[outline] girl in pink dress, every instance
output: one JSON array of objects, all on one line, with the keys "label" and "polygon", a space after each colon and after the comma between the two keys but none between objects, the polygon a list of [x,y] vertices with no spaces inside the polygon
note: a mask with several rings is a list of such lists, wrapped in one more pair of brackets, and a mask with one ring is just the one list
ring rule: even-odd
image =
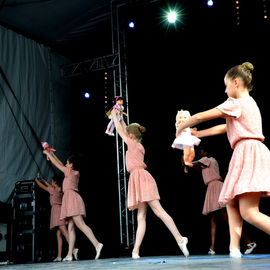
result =
[{"label": "girl in pink dress", "polygon": [[64,173],[65,177],[63,183],[63,189],[64,195],[63,195],[60,219],[69,221],[68,222],[69,250],[67,256],[62,261],[71,261],[73,260],[72,256],[74,248],[76,236],[75,231],[74,225],[82,231],[87,237],[94,246],[96,250],[96,255],[95,259],[99,259],[100,253],[102,249],[103,244],[98,241],[94,235],[92,231],[85,223],[83,219],[86,215],[85,206],[83,201],[81,197],[78,193],[78,185],[80,174],[77,168],[78,168],[79,164],[77,156],[70,156],[67,160],[67,164],[64,166],[62,162],[57,158],[55,154],[51,151],[44,150],[43,152],[52,163],[60,170]]},{"label": "girl in pink dress", "polygon": [[142,135],[145,131],[145,128],[136,123],[126,126],[125,122],[118,120],[116,111],[114,109],[111,114],[117,131],[127,145],[128,149],[126,153],[126,164],[127,170],[130,174],[128,188],[128,199],[127,197],[129,211],[130,210],[138,209],[137,216],[137,220],[138,224],[137,228],[135,244],[132,253],[132,258],[136,259],[140,258],[139,251],[146,229],[146,219],[147,207],[150,206],[156,216],[160,218],[172,233],[180,248],[185,256],[190,256],[187,247],[188,239],[180,234],[173,220],[162,207],[159,201],[160,197],[156,183],[154,179],[146,169],[146,165],[144,162],[144,157],[145,151],[143,146],[140,142]]},{"label": "girl in pink dress", "polygon": [[[66,221],[60,219],[60,215],[62,202],[63,193],[61,189],[61,179],[57,175],[52,178],[51,183],[51,184],[44,179],[39,175],[35,178],[35,181],[39,187],[46,191],[50,194],[51,213],[50,222],[50,228],[51,230],[56,229],[56,233],[58,248],[58,255],[53,261],[58,262],[62,261],[62,247],[63,243],[62,239],[62,235],[64,236],[67,242],[69,242],[68,236],[68,232],[66,226]],[[73,254],[76,260],[77,260],[78,249],[74,249]]]},{"label": "girl in pink dress", "polygon": [[229,98],[223,103],[215,108],[194,115],[179,127],[176,134],[180,133],[183,129],[193,126],[202,122],[220,117],[226,119],[226,124],[222,124],[208,129],[193,132],[198,138],[225,133],[226,132],[233,151],[228,173],[224,182],[219,201],[222,205],[226,205],[229,220],[230,238],[230,256],[236,258],[241,258],[240,245],[240,241],[243,219],[270,235],[270,217],[260,212],[258,207],[261,195],[267,194],[270,190],[270,151],[263,143],[264,137],[262,133],[262,123],[260,111],[256,103],[249,93],[252,88],[252,75],[253,65],[247,62],[230,69],[226,74],[224,79],[226,88],[225,92]]},{"label": "girl in pink dress", "polygon": [[[215,255],[215,243],[216,237],[217,225],[216,218],[220,212],[224,220],[224,221],[228,222],[228,219],[226,211],[223,206],[220,205],[218,201],[223,186],[222,177],[220,176],[219,167],[218,163],[216,159],[212,157],[208,157],[208,152],[203,148],[205,147],[200,146],[198,155],[200,159],[193,162],[195,169],[199,169],[201,171],[204,182],[207,187],[203,209],[202,214],[210,216],[211,232],[211,243],[210,248],[208,252],[209,255]],[[244,254],[251,254],[254,249],[257,245],[254,241],[253,243],[243,231],[242,236],[246,243],[247,243],[247,247]]]}]

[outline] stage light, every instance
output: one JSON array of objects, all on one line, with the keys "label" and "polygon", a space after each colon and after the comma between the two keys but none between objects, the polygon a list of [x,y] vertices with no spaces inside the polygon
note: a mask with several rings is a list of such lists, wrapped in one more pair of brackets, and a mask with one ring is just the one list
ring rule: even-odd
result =
[{"label": "stage light", "polygon": [[128,25],[130,29],[131,27],[133,29],[135,27],[135,23],[132,21],[130,21]]},{"label": "stage light", "polygon": [[89,92],[85,92],[84,95],[85,98],[88,99],[90,98],[90,93]]},{"label": "stage light", "polygon": [[168,22],[171,23],[175,23],[177,19],[177,13],[174,11],[170,11],[167,16]]},{"label": "stage light", "polygon": [[212,7],[214,5],[214,1],[212,0],[207,0],[207,6]]}]

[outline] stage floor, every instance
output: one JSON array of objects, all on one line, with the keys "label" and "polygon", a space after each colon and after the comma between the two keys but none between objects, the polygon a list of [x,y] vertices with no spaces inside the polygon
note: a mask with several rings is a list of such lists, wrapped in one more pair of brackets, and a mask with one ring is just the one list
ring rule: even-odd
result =
[{"label": "stage floor", "polygon": [[223,255],[207,256],[206,255],[200,256],[190,256],[187,260],[182,256],[147,257],[144,257],[138,260],[133,260],[129,258],[115,258],[95,260],[88,260],[68,262],[53,263],[18,264],[16,265],[4,265],[0,266],[0,270],[21,270],[25,269],[46,270],[83,270],[87,269],[102,270],[117,269],[136,270],[152,270],[163,269],[168,270],[191,269],[209,270],[212,269],[230,269],[234,270],[253,269],[270,269],[270,254],[263,254],[261,255],[253,255],[245,256],[241,259],[231,259],[227,256]]}]

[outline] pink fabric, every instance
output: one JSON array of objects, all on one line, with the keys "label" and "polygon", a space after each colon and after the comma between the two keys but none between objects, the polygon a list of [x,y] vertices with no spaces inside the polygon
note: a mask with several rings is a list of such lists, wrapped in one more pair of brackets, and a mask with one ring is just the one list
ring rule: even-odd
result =
[{"label": "pink fabric", "polygon": [[125,142],[127,143],[128,149],[126,153],[126,161],[127,169],[130,173],[128,188],[128,209],[133,210],[137,208],[139,202],[146,202],[154,200],[159,200],[160,198],[158,190],[156,183],[154,179],[149,172],[145,170],[146,166],[144,162],[144,156],[145,150],[141,143],[135,141],[129,138],[125,138]]},{"label": "pink fabric", "polygon": [[71,169],[72,168],[65,167],[64,171],[65,177],[63,183],[63,189],[64,195],[62,201],[62,203],[60,219],[63,219],[79,215],[86,216],[85,206],[83,201],[81,197],[77,192],[78,192],[78,188],[79,176],[80,176],[79,172]]},{"label": "pink fabric", "polygon": [[61,188],[57,188],[50,186],[49,185],[48,190],[50,194],[50,203],[52,207],[51,207],[50,226],[50,228],[51,230],[56,227],[65,225],[66,224],[65,220],[60,220],[61,207],[63,194],[61,190]]},{"label": "pink fabric", "polygon": [[226,121],[228,138],[232,147],[234,150],[230,163],[229,168],[219,199],[220,204],[225,205],[236,196],[248,192],[263,192],[267,195],[270,190],[270,151],[261,141],[265,140],[262,133],[261,118],[259,109],[253,98],[249,96],[242,97],[244,98],[234,99],[230,98],[225,102],[219,106],[217,108],[227,114]]},{"label": "pink fabric", "polygon": [[250,138],[257,139],[263,142],[264,138],[262,131],[262,124],[261,115],[256,103],[251,96],[245,96],[245,97],[237,99],[232,98],[228,98],[225,102],[218,106],[217,108],[226,114],[227,133],[228,139],[231,145],[232,149],[234,149],[236,143],[242,139]]},{"label": "pink fabric", "polygon": [[221,181],[222,179],[219,172],[219,166],[217,161],[213,157],[207,158],[209,157],[204,157],[199,160],[198,161],[206,166],[206,167],[202,169],[202,174],[204,182],[207,185],[207,189],[202,213],[205,215],[209,214],[211,212],[218,210],[222,208],[219,203],[218,201],[223,184]]}]

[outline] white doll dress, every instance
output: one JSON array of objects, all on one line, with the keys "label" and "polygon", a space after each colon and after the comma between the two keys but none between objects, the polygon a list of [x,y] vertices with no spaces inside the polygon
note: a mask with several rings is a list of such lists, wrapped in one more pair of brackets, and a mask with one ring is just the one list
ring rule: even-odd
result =
[{"label": "white doll dress", "polygon": [[176,148],[182,150],[186,147],[190,147],[190,148],[194,147],[194,145],[198,146],[201,141],[200,139],[195,136],[191,134],[191,132],[190,128],[185,128],[181,133],[174,141],[172,145],[172,148]]}]

